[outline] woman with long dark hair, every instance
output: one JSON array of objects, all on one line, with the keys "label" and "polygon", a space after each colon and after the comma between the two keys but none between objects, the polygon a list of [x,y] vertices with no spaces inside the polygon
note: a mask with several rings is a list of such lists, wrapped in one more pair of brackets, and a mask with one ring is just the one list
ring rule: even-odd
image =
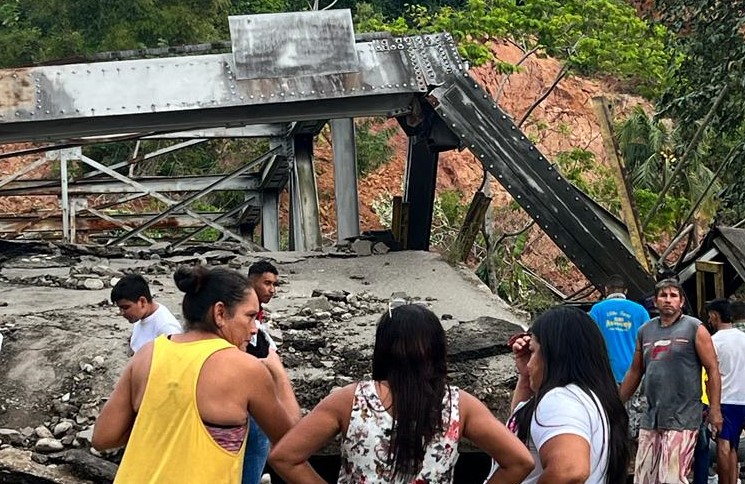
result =
[{"label": "woman with long dark hair", "polygon": [[259,308],[257,296],[245,277],[232,270],[196,266],[179,268],[173,276],[177,287],[185,293],[182,305],[186,333],[159,337],[143,346],[130,360],[96,422],[92,442],[95,449],[103,450],[125,445],[126,449],[115,480],[116,484],[149,483],[240,484],[248,417],[254,417],[273,442],[277,441],[299,417],[288,413],[287,408],[298,408],[289,382],[278,361],[260,361],[244,351],[257,329],[255,321]]},{"label": "woman with long dark hair", "polygon": [[595,322],[583,311],[570,307],[558,307],[545,312],[533,322],[530,333],[517,337],[512,346],[519,375],[512,403],[514,412],[507,424],[529,448],[535,459],[535,468],[523,483],[559,483],[620,484],[627,482],[629,456],[628,417],[620,398],[610,365],[604,340]]},{"label": "woman with long dark hair", "polygon": [[426,308],[419,305],[404,305],[387,312],[378,323],[374,348],[372,380],[352,384],[329,395],[275,446],[270,456],[270,463],[288,483],[306,484],[324,482],[316,473],[304,466],[307,459],[335,435],[342,433],[342,463],[338,483],[452,483],[460,436],[466,437],[493,457],[501,466],[489,483],[519,483],[532,469],[533,463],[528,450],[491,413],[480,401],[466,392],[446,384],[446,341],[444,331],[437,317]]}]

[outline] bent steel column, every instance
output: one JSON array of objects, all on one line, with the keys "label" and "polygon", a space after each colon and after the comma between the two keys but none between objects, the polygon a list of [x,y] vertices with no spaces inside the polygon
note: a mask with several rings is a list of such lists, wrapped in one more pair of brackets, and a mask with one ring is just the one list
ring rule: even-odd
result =
[{"label": "bent steel column", "polygon": [[415,135],[409,137],[408,153],[405,177],[404,196],[404,202],[409,203],[409,223],[407,229],[407,249],[414,250],[428,250],[433,216],[434,200],[439,153],[429,150],[428,137]]},{"label": "bent steel column", "polygon": [[353,118],[331,119],[334,168],[334,180],[337,227],[337,244],[341,243],[346,239],[359,236],[360,232],[358,195],[357,186],[357,163],[355,139],[355,128]]}]

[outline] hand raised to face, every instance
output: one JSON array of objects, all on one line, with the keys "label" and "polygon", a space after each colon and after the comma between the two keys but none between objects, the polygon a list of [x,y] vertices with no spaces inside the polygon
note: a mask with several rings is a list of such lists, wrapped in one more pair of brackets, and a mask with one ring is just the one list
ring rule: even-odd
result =
[{"label": "hand raised to face", "polygon": [[527,376],[527,364],[530,358],[531,353],[530,348],[531,334],[528,332],[523,332],[512,336],[509,340],[507,344],[511,349],[515,357],[518,373],[524,376]]}]

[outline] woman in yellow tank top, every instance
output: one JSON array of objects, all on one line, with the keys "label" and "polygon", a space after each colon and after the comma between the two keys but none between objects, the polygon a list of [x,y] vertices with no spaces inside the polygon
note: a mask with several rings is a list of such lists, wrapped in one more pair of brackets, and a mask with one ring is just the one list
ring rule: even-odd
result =
[{"label": "woman in yellow tank top", "polygon": [[100,450],[127,446],[115,480],[117,484],[166,483],[240,483],[247,421],[250,413],[274,443],[299,419],[299,409],[287,375],[278,363],[270,359],[264,363],[246,353],[246,346],[257,330],[255,319],[259,309],[258,299],[245,277],[233,270],[196,268],[181,268],[173,275],[177,286],[185,295],[182,304],[186,333],[160,337],[140,349],[128,363],[96,423],[93,436],[93,446]]}]

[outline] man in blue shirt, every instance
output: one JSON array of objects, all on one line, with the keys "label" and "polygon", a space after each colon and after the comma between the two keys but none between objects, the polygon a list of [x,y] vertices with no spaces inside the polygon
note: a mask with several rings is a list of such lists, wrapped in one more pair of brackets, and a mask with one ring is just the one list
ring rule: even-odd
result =
[{"label": "man in blue shirt", "polygon": [[597,322],[605,340],[614,377],[617,383],[621,383],[632,361],[636,345],[636,338],[639,328],[650,319],[648,312],[642,305],[626,299],[627,288],[624,279],[618,275],[612,275],[606,283],[605,290],[606,298],[592,306],[589,315]]}]

